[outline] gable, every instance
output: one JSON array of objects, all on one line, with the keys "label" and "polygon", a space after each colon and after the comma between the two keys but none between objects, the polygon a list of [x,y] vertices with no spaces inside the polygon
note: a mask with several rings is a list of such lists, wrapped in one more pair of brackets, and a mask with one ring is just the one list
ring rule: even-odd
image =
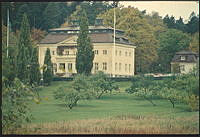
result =
[{"label": "gable", "polygon": [[77,44],[77,40],[78,36],[76,35],[73,36],[68,38],[58,43],[60,45],[72,44],[74,44],[72,45]]}]

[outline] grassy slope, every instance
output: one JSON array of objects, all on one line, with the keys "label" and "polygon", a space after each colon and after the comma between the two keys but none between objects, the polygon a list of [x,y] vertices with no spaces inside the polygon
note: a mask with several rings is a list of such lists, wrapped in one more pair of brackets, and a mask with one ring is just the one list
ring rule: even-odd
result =
[{"label": "grassy slope", "polygon": [[[102,99],[98,100],[88,100],[90,101],[84,100],[79,102],[77,107],[75,107],[71,110],[65,107],[64,103],[54,99],[53,97],[53,93],[57,88],[63,84],[67,84],[70,82],[54,82],[52,86],[43,88],[40,93],[42,100],[39,105],[34,103],[31,105],[33,115],[36,119],[33,121],[34,123],[41,122],[47,122],[63,120],[67,120],[96,118],[100,118],[119,115],[122,114],[146,115],[150,115],[175,116],[183,116],[196,115],[198,112],[187,112],[187,106],[183,104],[177,104],[174,109],[173,109],[168,101],[164,100],[160,100],[158,99],[153,101],[157,104],[157,106],[153,106],[147,101],[122,92],[114,92],[111,96],[108,92],[108,94],[102,96]],[[121,82],[121,90],[125,88],[125,85],[131,83],[125,82]]]},{"label": "grassy slope", "polygon": [[[130,82],[120,82],[120,92],[115,92],[111,95],[109,94],[103,95],[102,99],[98,100],[88,100],[90,101],[85,100],[78,102],[78,106],[70,110],[64,106],[64,103],[57,100],[54,100],[53,96],[53,92],[60,86],[64,84],[69,84],[69,82],[54,82],[51,86],[43,88],[40,92],[40,97],[41,95],[42,100],[40,104],[34,104],[36,103],[31,104],[32,113],[35,118],[32,123],[39,124],[59,121],[60,122],[69,122],[72,120],[87,120],[91,121],[93,119],[107,119],[124,115],[155,117],[162,117],[168,121],[178,119],[183,119],[179,123],[180,125],[184,123],[189,124],[189,127],[194,127],[198,126],[198,122],[194,122],[188,123],[192,120],[198,120],[198,112],[189,112],[187,106],[183,104],[176,104],[174,110],[168,101],[157,99],[153,101],[158,105],[153,107],[148,101],[133,96],[124,92],[123,92],[126,87],[130,85]],[[188,121],[184,121],[184,119],[188,119]]]}]

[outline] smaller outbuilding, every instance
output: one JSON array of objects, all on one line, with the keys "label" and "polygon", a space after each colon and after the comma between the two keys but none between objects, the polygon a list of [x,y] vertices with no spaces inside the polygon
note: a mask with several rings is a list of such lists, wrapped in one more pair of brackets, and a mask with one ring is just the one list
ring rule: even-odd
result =
[{"label": "smaller outbuilding", "polygon": [[185,74],[190,72],[196,67],[197,67],[198,64],[199,66],[199,56],[198,54],[191,51],[179,51],[181,52],[177,52],[173,58],[171,62],[171,72],[174,73],[180,73]]}]

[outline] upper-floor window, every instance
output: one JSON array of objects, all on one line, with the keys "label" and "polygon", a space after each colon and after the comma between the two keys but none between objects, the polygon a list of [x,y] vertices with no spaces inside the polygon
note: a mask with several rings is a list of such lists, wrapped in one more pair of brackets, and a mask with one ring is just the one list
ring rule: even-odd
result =
[{"label": "upper-floor window", "polygon": [[107,70],[107,63],[105,62],[103,62],[103,70]]},{"label": "upper-floor window", "polygon": [[127,56],[127,52],[125,52],[125,56]]},{"label": "upper-floor window", "polygon": [[120,41],[120,38],[115,38],[116,41]]},{"label": "upper-floor window", "polygon": [[69,51],[65,51],[65,54],[68,55],[69,55]]},{"label": "upper-floor window", "polygon": [[98,50],[94,50],[94,53],[98,55]]},{"label": "upper-floor window", "polygon": [[107,50],[103,50],[103,54],[107,55],[105,54],[107,54]]},{"label": "upper-floor window", "polygon": [[131,56],[131,52],[129,52],[129,56]]},{"label": "upper-floor window", "polygon": [[117,55],[117,49],[115,52],[115,55]]},{"label": "upper-floor window", "polygon": [[129,64],[129,74],[131,71],[131,64]]},{"label": "upper-floor window", "polygon": [[125,64],[125,72],[127,72],[127,64]]},{"label": "upper-floor window", "polygon": [[121,56],[121,51],[119,51],[119,56]]},{"label": "upper-floor window", "polygon": [[52,55],[55,55],[55,51],[52,51]]},{"label": "upper-floor window", "polygon": [[183,61],[187,58],[185,56],[181,56],[181,61]]}]

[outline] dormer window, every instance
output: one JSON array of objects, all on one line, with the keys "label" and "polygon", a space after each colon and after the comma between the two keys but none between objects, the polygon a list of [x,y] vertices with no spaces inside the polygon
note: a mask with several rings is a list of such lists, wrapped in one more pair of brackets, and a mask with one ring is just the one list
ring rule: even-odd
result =
[{"label": "dormer window", "polygon": [[185,56],[181,56],[181,61],[187,60],[186,59],[186,57]]}]

